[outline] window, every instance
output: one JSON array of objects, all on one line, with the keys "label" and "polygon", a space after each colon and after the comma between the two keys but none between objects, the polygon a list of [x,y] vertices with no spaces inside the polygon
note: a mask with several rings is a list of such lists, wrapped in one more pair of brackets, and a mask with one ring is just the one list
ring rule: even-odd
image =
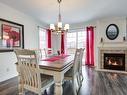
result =
[{"label": "window", "polygon": [[68,31],[67,36],[67,51],[65,51],[69,54],[74,54],[75,53],[76,43],[76,32],[72,32],[74,33],[70,32],[70,34]]},{"label": "window", "polygon": [[77,48],[85,48],[86,40],[86,32],[82,31],[84,32],[77,32]]},{"label": "window", "polygon": [[46,48],[46,30],[42,28],[39,27],[39,48],[43,50],[41,50],[42,56],[43,58],[45,55],[45,54],[44,48]]},{"label": "window", "polygon": [[67,33],[67,48],[76,48],[76,32],[72,33]]},{"label": "window", "polygon": [[41,49],[46,48],[46,30],[42,28],[39,27],[39,48]]},{"label": "window", "polygon": [[68,32],[67,35],[67,49],[70,48],[85,48],[86,38],[86,32],[82,31],[78,31],[80,32]]},{"label": "window", "polygon": [[[86,32],[84,31],[81,31],[77,32],[68,32],[67,35],[67,53],[72,54],[74,54],[77,47],[78,48],[85,48],[86,44]],[[85,55],[83,57],[83,63],[85,60]],[[85,50],[84,49],[84,54],[85,54]]]}]

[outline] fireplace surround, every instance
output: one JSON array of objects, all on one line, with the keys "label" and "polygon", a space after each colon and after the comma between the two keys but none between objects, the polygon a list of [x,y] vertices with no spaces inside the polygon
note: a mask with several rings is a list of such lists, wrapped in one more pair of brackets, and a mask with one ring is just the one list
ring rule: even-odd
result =
[{"label": "fireplace surround", "polygon": [[[98,69],[112,70],[116,70],[119,71],[117,70],[127,71],[127,48],[121,47],[99,47],[99,62],[98,60],[99,64],[97,66]],[[120,66],[116,66],[118,63],[116,64],[117,63],[112,63],[112,66],[110,62],[109,63],[108,65],[105,65],[105,61],[106,61],[104,57],[107,56],[108,53],[110,58],[111,56],[111,60],[107,59],[107,61],[110,61],[112,60],[112,62],[118,61],[122,63],[119,63],[119,65]],[[120,56],[124,57],[120,59]],[[118,60],[115,60],[116,58]],[[115,59],[113,59],[114,57]],[[121,66],[121,70],[120,68]]]}]

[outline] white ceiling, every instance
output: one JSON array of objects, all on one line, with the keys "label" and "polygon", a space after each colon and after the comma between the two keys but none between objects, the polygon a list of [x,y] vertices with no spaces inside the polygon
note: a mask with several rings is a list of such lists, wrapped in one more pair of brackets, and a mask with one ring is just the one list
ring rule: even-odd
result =
[{"label": "white ceiling", "polygon": [[[61,8],[62,22],[72,24],[74,24],[83,22],[87,22],[92,20],[96,20],[101,18],[114,17],[123,16],[127,16],[127,0],[62,0],[61,4]],[[0,0],[0,2],[1,2],[18,10],[24,12],[24,13],[29,15],[47,24],[51,23],[55,23],[57,22],[58,14],[58,5],[57,0]]]}]

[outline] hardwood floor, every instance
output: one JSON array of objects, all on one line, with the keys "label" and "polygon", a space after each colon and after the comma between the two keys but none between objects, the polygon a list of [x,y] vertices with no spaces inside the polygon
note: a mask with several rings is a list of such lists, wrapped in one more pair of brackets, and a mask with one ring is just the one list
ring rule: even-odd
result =
[{"label": "hardwood floor", "polygon": [[[98,72],[91,68],[89,68],[85,66],[83,68],[83,72],[84,80],[82,86],[80,90],[79,95],[127,95],[127,75],[125,74],[112,73],[106,72],[102,72],[98,71]],[[4,82],[0,83],[0,95],[18,95],[18,82],[17,77],[14,78]],[[63,95],[73,95],[72,88],[72,86],[70,82],[65,82],[63,85],[63,93],[64,91]],[[54,86],[50,87],[52,88],[47,89],[47,93],[42,94],[44,95],[53,95],[54,91]],[[29,91],[27,91],[26,90],[25,95],[37,95]]]}]

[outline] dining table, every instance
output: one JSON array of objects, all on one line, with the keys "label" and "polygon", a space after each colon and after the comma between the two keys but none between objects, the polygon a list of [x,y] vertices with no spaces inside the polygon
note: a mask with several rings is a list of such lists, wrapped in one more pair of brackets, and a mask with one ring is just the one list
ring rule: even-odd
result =
[{"label": "dining table", "polygon": [[[40,73],[53,76],[55,85],[54,84],[55,89],[54,90],[54,95],[63,95],[63,89],[62,85],[64,80],[64,75],[73,65],[74,56],[72,55],[57,55],[59,56],[54,55],[56,56],[46,57],[38,60],[40,61],[38,61]],[[18,70],[18,66],[17,64],[17,68]]]},{"label": "dining table", "polygon": [[55,88],[54,91],[54,95],[63,95],[63,89],[62,84],[64,79],[64,75],[73,65],[73,59],[74,59],[73,55],[60,55],[58,56],[54,56],[47,58],[45,58],[40,61],[39,62],[40,72],[44,73],[42,74],[52,75],[54,79],[55,85],[54,84]]}]

